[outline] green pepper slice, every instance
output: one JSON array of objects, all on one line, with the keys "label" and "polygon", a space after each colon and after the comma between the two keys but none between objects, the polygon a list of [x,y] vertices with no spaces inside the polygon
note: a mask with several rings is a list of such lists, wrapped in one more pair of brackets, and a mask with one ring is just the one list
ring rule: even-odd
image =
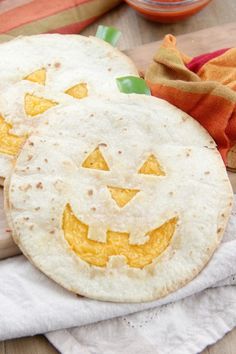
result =
[{"label": "green pepper slice", "polygon": [[116,46],[117,43],[121,35],[121,32],[117,29],[113,27],[103,26],[104,25],[99,25],[96,33],[96,37],[100,38],[114,46]]},{"label": "green pepper slice", "polygon": [[120,91],[121,92],[129,94],[130,93],[135,93],[140,94],[151,95],[151,92],[147,85],[145,80],[141,78],[133,76],[124,76],[126,77],[121,77],[116,79],[117,85]]}]

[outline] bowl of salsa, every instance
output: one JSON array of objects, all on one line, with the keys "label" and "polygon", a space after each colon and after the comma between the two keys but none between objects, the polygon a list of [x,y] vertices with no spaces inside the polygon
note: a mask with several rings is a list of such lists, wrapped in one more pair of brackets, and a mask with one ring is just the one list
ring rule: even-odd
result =
[{"label": "bowl of salsa", "polygon": [[213,0],[125,0],[129,5],[139,13],[148,19],[154,21],[166,23],[170,23],[179,21],[193,15],[202,9]]}]

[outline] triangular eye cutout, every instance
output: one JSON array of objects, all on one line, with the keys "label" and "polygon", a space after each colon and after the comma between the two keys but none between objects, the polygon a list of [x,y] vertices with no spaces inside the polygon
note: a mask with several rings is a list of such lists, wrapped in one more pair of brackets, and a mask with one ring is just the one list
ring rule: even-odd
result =
[{"label": "triangular eye cutout", "polygon": [[164,176],[165,174],[165,173],[161,167],[155,156],[156,155],[151,154],[146,160],[139,170],[138,173],[142,174],[155,175],[160,176]]},{"label": "triangular eye cutout", "polygon": [[54,106],[58,104],[57,103],[51,100],[50,100],[40,97],[30,94],[26,94],[25,97],[24,106],[26,114],[33,117],[34,116],[44,113],[45,111]]},{"label": "triangular eye cutout", "polygon": [[43,69],[40,69],[33,72],[24,78],[26,80],[30,81],[43,85],[45,85],[46,79],[46,71],[43,67]]},{"label": "triangular eye cutout", "polygon": [[109,171],[109,169],[108,165],[103,156],[98,146],[93,152],[89,154],[89,155],[84,161],[82,164],[82,167],[91,169],[95,169],[100,170]]},{"label": "triangular eye cutout", "polygon": [[77,99],[81,99],[87,97],[88,95],[88,91],[87,84],[85,83],[80,83],[72,87],[65,91],[65,93]]}]

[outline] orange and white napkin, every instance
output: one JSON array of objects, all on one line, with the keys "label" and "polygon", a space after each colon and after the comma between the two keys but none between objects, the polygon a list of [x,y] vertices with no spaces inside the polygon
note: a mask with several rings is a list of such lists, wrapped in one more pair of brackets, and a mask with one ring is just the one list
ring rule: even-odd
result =
[{"label": "orange and white napkin", "polygon": [[153,63],[148,67],[145,77],[151,89],[153,95],[168,101],[190,115],[198,121],[201,125],[205,127],[216,142],[224,161],[230,148],[236,144],[236,48],[222,49],[215,52],[201,55],[195,58],[188,57],[178,49],[175,36],[167,35],[164,39],[162,46],[158,49],[154,57]]},{"label": "orange and white napkin", "polygon": [[0,42],[8,40],[19,35],[29,35],[43,33],[61,33],[63,34],[78,33],[87,26],[93,22],[106,12],[122,2],[119,0],[39,0],[0,0]]}]

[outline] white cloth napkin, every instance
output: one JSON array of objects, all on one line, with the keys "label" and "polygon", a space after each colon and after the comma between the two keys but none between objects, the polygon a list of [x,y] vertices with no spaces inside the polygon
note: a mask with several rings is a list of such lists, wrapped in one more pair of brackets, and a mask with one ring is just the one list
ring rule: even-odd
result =
[{"label": "white cloth napkin", "polygon": [[[236,208],[235,206],[222,243],[214,255],[212,259],[199,276],[183,288],[158,301],[140,304],[122,304],[101,302],[77,296],[66,291],[45,276],[36,269],[22,256],[17,257],[0,262],[0,340],[55,331],[47,334],[48,339],[64,354],[114,354],[126,352],[132,353],[163,354],[171,353],[178,354],[197,353],[209,344],[213,343],[236,325],[236,288],[231,284],[235,284],[236,264]],[[55,330],[76,327],[71,330]],[[140,313],[127,316],[136,312]]]},{"label": "white cloth napkin", "polygon": [[134,354],[195,354],[203,350],[206,346],[215,342],[236,325],[236,286],[225,286],[220,288],[205,290],[197,295],[191,296],[177,302],[165,305],[131,315],[97,323],[68,330],[64,330],[48,333],[47,337],[56,348],[64,354],[121,354],[125,353]]}]

